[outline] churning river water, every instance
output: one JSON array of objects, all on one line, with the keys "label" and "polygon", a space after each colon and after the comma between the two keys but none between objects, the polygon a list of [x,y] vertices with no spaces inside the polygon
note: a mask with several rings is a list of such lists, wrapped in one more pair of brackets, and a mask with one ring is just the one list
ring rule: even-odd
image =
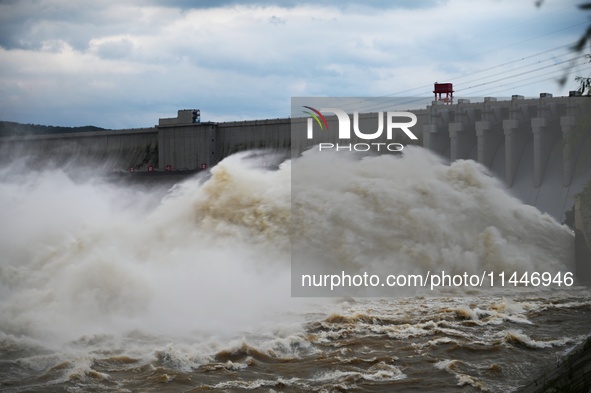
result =
[{"label": "churning river water", "polygon": [[[376,272],[414,273],[417,268],[455,272],[566,272],[572,270],[573,234],[568,228],[508,195],[502,185],[471,160],[445,165],[422,149],[408,149],[403,157],[369,157],[359,160],[309,153],[272,171],[261,167],[261,154],[249,158],[248,153],[229,156],[209,172],[166,189],[122,185],[57,169],[38,171],[4,170],[0,178],[0,392],[393,392],[503,392],[517,390],[591,334],[591,292],[584,287],[557,285],[480,288],[448,287],[421,293],[405,292],[396,297],[357,297],[302,298],[291,297],[290,236],[297,233],[300,244],[332,244],[341,252],[343,265],[367,265]],[[292,201],[292,164],[315,167],[309,179],[318,193]],[[359,221],[359,208],[373,220]],[[317,263],[335,263],[334,257]],[[335,166],[346,176],[334,174]]]}]

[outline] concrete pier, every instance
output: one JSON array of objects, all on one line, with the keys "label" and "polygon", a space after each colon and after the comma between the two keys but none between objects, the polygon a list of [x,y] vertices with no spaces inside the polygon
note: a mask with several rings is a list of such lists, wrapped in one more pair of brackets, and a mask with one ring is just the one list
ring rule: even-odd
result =
[{"label": "concrete pier", "polygon": [[581,285],[591,285],[591,182],[583,192],[577,195],[575,206],[575,258],[576,264],[575,266],[577,279]]}]

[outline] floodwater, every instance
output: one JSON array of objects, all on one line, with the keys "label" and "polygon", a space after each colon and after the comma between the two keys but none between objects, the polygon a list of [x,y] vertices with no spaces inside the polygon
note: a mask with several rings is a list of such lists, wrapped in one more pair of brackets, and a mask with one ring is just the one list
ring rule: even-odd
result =
[{"label": "floodwater", "polygon": [[[0,175],[0,390],[4,392],[302,392],[393,392],[506,392],[521,387],[591,334],[591,292],[585,288],[555,283],[545,286],[448,287],[419,293],[412,288],[389,297],[342,296],[321,298],[291,297],[291,237],[312,249],[327,243],[340,252],[315,263],[365,268],[376,274],[444,269],[450,273],[505,272],[566,272],[572,270],[573,232],[547,216],[507,195],[500,184],[470,160],[443,165],[422,149],[411,149],[402,157],[371,157],[358,160],[309,154],[268,171],[246,153],[228,157],[207,175],[200,175],[169,188],[127,186],[87,176],[73,176],[59,170],[18,172],[6,170]],[[315,194],[293,194],[292,164],[315,167],[309,181]],[[335,168],[345,169],[346,176],[336,176]],[[359,209],[371,220],[359,221]]]}]

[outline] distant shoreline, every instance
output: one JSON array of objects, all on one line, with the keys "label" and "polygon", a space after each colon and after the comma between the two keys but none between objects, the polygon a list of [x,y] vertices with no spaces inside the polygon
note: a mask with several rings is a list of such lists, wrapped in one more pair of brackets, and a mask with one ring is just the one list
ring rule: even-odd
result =
[{"label": "distant shoreline", "polygon": [[70,127],[60,126],[53,126],[33,124],[24,124],[16,122],[6,121],[0,121],[0,137],[9,136],[43,135],[48,134],[57,134],[81,132],[104,131],[110,131],[110,130],[99,127],[89,125],[85,126]]}]

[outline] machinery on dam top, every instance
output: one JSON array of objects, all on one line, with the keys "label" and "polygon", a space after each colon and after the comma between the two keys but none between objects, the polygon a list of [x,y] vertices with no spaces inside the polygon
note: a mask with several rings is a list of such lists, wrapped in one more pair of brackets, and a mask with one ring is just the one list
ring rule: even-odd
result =
[{"label": "machinery on dam top", "polygon": [[160,117],[158,127],[168,126],[190,125],[192,124],[201,123],[200,110],[198,109],[183,109],[177,111],[177,117],[173,118],[161,118]]},{"label": "machinery on dam top", "polygon": [[[452,83],[439,83],[435,82],[433,92],[435,96],[435,101],[442,102],[446,104],[453,104],[453,92],[454,92]],[[445,96],[441,96],[445,94]]]}]

